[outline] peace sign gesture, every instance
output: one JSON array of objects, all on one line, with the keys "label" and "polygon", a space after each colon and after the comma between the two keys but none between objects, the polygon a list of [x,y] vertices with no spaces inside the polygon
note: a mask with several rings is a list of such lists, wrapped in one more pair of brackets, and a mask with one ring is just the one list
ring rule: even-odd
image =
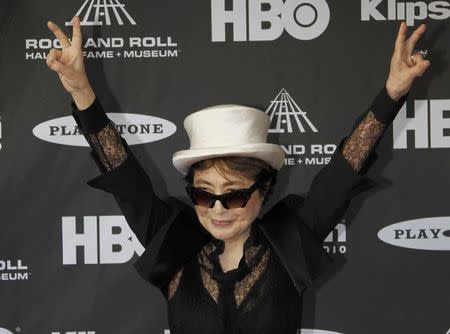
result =
[{"label": "peace sign gesture", "polygon": [[393,55],[391,59],[390,70],[387,82],[386,83],[386,89],[389,96],[397,101],[410,90],[414,80],[418,77],[422,76],[430,65],[430,61],[424,60],[422,54],[413,51],[416,44],[426,29],[426,25],[424,24],[420,25],[411,35],[408,39],[406,39],[407,27],[405,22],[401,22],[397,38],[395,43],[395,47]]},{"label": "peace sign gesture", "polygon": [[71,44],[64,32],[54,23],[48,20],[47,27],[53,32],[60,42],[62,49],[58,49],[52,48],[47,56],[46,62],[49,67],[57,73],[64,87],[74,98],[79,108],[87,107],[94,100],[94,95],[86,74],[84,66],[84,60],[82,50],[82,37],[79,17],[75,16],[72,21],[73,25],[73,30]]}]

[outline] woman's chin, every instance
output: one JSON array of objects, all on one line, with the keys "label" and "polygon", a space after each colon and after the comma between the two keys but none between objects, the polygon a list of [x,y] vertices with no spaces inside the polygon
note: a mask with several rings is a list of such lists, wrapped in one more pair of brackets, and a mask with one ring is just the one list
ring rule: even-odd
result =
[{"label": "woman's chin", "polygon": [[211,222],[209,225],[209,232],[217,239],[222,239],[222,240],[230,238],[234,233],[233,223],[226,225],[221,225],[219,226]]}]

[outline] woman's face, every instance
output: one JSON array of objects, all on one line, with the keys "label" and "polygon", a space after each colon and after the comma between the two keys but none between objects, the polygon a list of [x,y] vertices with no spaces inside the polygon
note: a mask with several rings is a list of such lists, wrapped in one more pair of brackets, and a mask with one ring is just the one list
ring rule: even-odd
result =
[{"label": "woman's face", "polygon": [[[258,189],[252,193],[250,198],[245,207],[239,208],[225,209],[220,201],[217,200],[212,208],[195,205],[195,209],[200,222],[206,230],[210,232],[215,238],[220,239],[226,242],[241,240],[245,240],[250,232],[251,224],[258,215],[260,211],[263,199]],[[207,191],[216,194],[222,194],[230,190],[248,188],[255,182],[245,177],[228,173],[223,176],[213,166],[204,170],[195,172],[193,186],[195,187],[202,188]],[[216,221],[228,222],[228,224],[217,225]]]}]

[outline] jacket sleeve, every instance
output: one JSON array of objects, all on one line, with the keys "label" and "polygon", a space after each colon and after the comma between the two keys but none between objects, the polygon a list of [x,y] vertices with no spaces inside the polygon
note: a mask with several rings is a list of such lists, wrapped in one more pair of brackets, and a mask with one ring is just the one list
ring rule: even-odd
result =
[{"label": "jacket sleeve", "polygon": [[[358,171],[354,169],[342,154],[342,150],[347,137],[344,137],[339,143],[329,163],[320,170],[313,180],[306,197],[303,201],[299,196],[292,194],[287,196],[285,200],[290,206],[296,210],[301,219],[314,233],[318,240],[322,243],[327,236],[335,227],[344,214],[348,207],[352,198],[362,192],[375,186],[377,183],[365,175],[370,167],[378,158],[378,154],[376,150],[378,143],[377,141],[364,162],[362,169]],[[353,125],[352,132],[365,117],[370,110],[378,121],[388,125],[394,118],[406,100],[407,94],[397,102],[388,97],[385,87],[378,94],[369,108],[359,116]]]},{"label": "jacket sleeve", "polygon": [[[289,207],[295,210],[301,221],[309,227],[313,232],[319,242],[322,243],[329,233],[331,233],[344,214],[348,207],[352,198],[358,194],[372,187],[376,184],[373,180],[354,170],[342,155],[341,148],[347,137],[344,137],[340,142],[328,164],[322,168],[314,178],[310,186],[308,193],[304,199],[300,196],[295,194],[289,194],[283,199]],[[370,165],[377,159],[378,155],[374,150],[371,156]]]},{"label": "jacket sleeve", "polygon": [[167,287],[170,280],[180,267],[198,251],[210,237],[208,231],[199,223],[194,209],[175,197],[170,197],[166,200],[160,199],[155,193],[151,180],[129,147],[125,139],[119,135],[106,115],[97,98],[86,111],[78,111],[72,100],[73,115],[81,131],[91,147],[91,156],[99,168],[101,174],[87,181],[88,185],[112,194],[131,229],[145,249],[133,265],[141,277],[159,289],[167,299]]},{"label": "jacket sleeve", "polygon": [[[112,122],[107,116],[97,96],[94,102],[84,111],[78,110],[74,102],[71,102],[72,114],[76,121],[79,128],[91,147],[90,155],[96,164],[101,174],[87,181],[88,185],[112,194],[131,229],[144,247],[148,245],[159,229],[168,221],[180,211],[180,202],[173,197],[163,202],[155,193],[151,180],[129,147],[125,139],[119,135],[116,128],[112,126]],[[116,157],[110,153],[119,151],[126,152],[125,158],[123,158],[114,165],[110,164]],[[110,147],[106,150],[103,143],[107,143]],[[109,127],[109,133],[105,132]],[[101,137],[105,140],[97,140]]]}]

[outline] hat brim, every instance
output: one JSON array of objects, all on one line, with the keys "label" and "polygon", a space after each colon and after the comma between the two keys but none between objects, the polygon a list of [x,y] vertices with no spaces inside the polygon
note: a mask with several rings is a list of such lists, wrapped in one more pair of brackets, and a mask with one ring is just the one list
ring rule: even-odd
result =
[{"label": "hat brim", "polygon": [[261,143],[257,144],[250,144],[235,146],[231,146],[215,148],[181,150],[174,153],[172,159],[175,168],[184,175],[186,175],[191,165],[199,161],[209,158],[224,156],[241,156],[258,158],[270,164],[275,169],[280,170],[284,163],[285,153],[280,145],[269,143]]}]

